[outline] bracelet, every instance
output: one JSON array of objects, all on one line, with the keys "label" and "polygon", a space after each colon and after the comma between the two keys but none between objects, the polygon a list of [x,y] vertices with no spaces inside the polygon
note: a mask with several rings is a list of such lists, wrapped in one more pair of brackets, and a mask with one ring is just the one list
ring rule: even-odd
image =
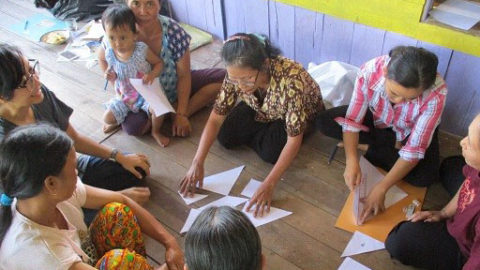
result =
[{"label": "bracelet", "polygon": [[110,152],[109,160],[112,161],[117,162],[117,158],[118,150],[119,149],[113,148],[111,154]]}]

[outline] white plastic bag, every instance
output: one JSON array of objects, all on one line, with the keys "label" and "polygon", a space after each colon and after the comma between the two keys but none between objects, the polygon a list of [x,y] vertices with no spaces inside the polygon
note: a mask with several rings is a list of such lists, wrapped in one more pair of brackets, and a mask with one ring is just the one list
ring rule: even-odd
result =
[{"label": "white plastic bag", "polygon": [[343,105],[348,105],[352,95],[356,77],[359,69],[358,67],[345,63],[337,61],[331,61],[316,65],[309,62],[308,69],[309,73],[320,86],[323,99],[327,108],[331,107],[335,107]]}]

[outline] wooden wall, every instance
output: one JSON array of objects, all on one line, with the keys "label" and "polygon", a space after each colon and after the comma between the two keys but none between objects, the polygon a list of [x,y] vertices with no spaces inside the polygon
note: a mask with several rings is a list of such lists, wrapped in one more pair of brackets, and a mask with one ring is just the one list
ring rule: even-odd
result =
[{"label": "wooden wall", "polygon": [[359,66],[364,62],[376,56],[388,53],[391,48],[398,45],[407,45],[420,46],[435,52],[439,58],[439,71],[445,78],[449,87],[446,107],[440,129],[462,136],[467,133],[469,123],[480,110],[480,58],[474,56],[391,32],[298,7],[285,4],[276,1],[264,0],[172,0],[172,7],[178,19],[213,33],[218,38],[224,38],[237,32],[256,32],[265,34],[270,37],[273,43],[281,48],[284,55],[300,62],[305,65],[309,62],[321,63],[326,61],[337,60]]}]

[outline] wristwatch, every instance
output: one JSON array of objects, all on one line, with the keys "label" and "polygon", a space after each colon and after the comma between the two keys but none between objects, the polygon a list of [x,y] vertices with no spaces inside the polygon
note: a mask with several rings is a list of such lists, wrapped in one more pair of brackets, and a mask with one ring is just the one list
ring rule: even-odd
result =
[{"label": "wristwatch", "polygon": [[111,154],[110,152],[109,160],[112,161],[117,162],[117,158],[118,150],[119,149],[113,148]]}]

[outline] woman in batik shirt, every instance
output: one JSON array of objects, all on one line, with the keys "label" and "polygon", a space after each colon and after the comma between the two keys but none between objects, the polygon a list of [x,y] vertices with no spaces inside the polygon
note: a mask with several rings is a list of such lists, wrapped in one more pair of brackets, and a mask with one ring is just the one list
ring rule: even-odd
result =
[{"label": "woman in batik shirt", "polygon": [[199,146],[190,168],[181,184],[181,191],[184,196],[193,194],[197,185],[202,186],[204,174],[204,163],[209,149],[217,136],[221,145],[228,149],[243,145],[249,146],[265,161],[275,165],[251,199],[246,210],[254,209],[254,216],[261,215],[269,211],[274,188],[299,151],[303,137],[317,113],[324,110],[320,89],[314,80],[300,64],[279,55],[279,49],[272,47],[268,39],[260,35],[239,33],[234,35],[225,41],[221,54],[227,68],[227,74],[201,138]]}]

